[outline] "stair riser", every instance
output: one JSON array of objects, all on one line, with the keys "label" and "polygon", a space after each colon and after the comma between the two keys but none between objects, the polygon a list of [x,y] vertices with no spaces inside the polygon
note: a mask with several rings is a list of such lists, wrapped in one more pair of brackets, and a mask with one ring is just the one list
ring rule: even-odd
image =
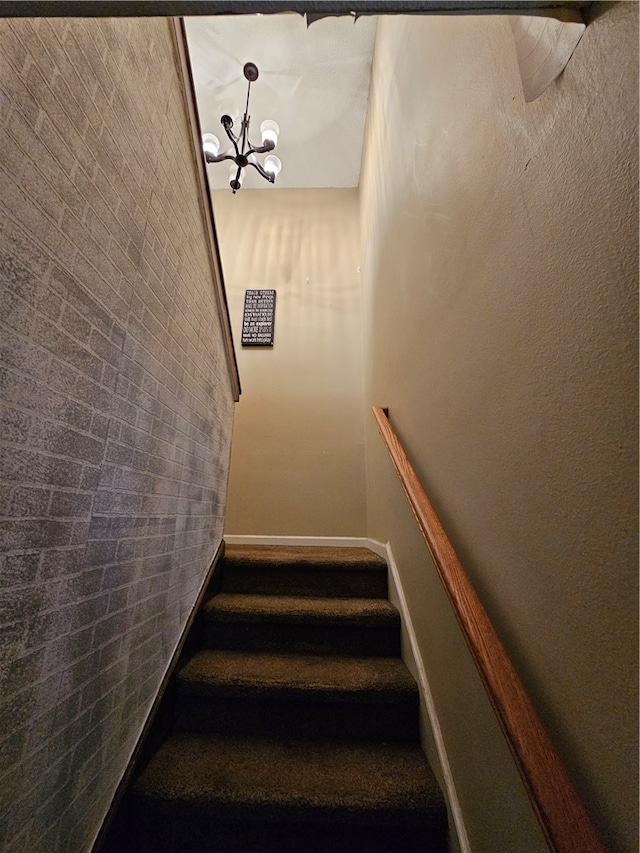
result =
[{"label": "stair riser", "polygon": [[264,569],[234,565],[224,569],[222,587],[225,592],[278,595],[338,598],[364,598],[387,599],[387,578],[385,572],[367,570],[363,571],[347,570],[332,572],[307,567],[299,569],[289,567]]},{"label": "stair riser", "polygon": [[275,622],[223,622],[207,621],[204,628],[205,646],[214,649],[250,651],[297,654],[346,656],[400,656],[400,635],[398,626],[387,628]]},{"label": "stair riser", "polygon": [[137,802],[133,816],[136,829],[134,848],[137,853],[210,853],[215,850],[230,853],[350,853],[441,853],[447,849],[446,825],[417,826],[378,824],[374,814],[365,825],[339,822],[339,814],[325,821],[308,821],[291,819],[286,825],[275,819],[256,820],[254,815],[248,814],[247,819],[227,820],[222,809],[203,814],[201,810],[188,808],[181,810],[168,808],[165,802]]},{"label": "stair riser", "polygon": [[260,701],[249,698],[215,698],[207,696],[183,695],[178,694],[175,728],[179,731],[191,731],[210,734],[245,735],[272,737],[286,736],[301,739],[353,740],[363,742],[379,740],[396,743],[419,743],[418,719],[418,701],[402,703],[332,702],[288,699],[264,698]]}]

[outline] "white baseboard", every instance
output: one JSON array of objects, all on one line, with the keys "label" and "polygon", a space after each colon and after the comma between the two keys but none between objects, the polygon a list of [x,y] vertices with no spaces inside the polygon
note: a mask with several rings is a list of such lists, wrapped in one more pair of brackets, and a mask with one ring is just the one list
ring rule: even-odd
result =
[{"label": "white baseboard", "polygon": [[367,548],[385,559],[388,557],[385,545],[374,540],[363,537],[323,537],[283,536],[249,535],[225,535],[223,540],[230,545],[234,544],[288,546],[322,546],[326,547]]},{"label": "white baseboard", "polygon": [[400,612],[410,647],[409,649],[403,648],[403,658],[417,678],[419,690],[428,715],[444,780],[449,809],[454,822],[461,853],[472,853],[447,754],[446,747],[428,680],[404,593],[398,569],[389,542],[385,548],[385,555],[389,569],[389,598]]}]

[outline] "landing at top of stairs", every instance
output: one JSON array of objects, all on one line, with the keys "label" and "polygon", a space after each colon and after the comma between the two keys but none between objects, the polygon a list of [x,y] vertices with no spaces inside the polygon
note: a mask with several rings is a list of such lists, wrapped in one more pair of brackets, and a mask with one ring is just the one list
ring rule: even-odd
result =
[{"label": "landing at top of stairs", "polygon": [[318,597],[348,597],[387,598],[387,568],[385,560],[366,548],[353,548],[302,546],[226,545],[224,560],[224,587],[225,592]]},{"label": "landing at top of stairs", "polygon": [[225,548],[225,562],[264,567],[270,565],[297,567],[312,567],[316,569],[333,570],[356,569],[370,569],[386,572],[387,567],[383,558],[366,548],[355,547],[351,548],[323,546],[302,546],[227,544]]}]

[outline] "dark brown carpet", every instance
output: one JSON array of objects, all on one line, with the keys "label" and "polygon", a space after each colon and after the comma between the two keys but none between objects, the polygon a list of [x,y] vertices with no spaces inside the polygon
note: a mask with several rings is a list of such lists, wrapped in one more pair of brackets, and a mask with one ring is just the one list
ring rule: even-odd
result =
[{"label": "dark brown carpet", "polygon": [[399,657],[399,618],[386,599],[386,567],[379,557],[364,549],[256,548],[230,546],[224,559],[223,592],[206,603],[202,612],[204,646],[176,676],[175,729],[138,778],[129,797],[131,850],[141,853],[231,853],[350,853],[425,853],[446,851],[446,811],[443,798],[418,743],[418,697],[416,684]]}]

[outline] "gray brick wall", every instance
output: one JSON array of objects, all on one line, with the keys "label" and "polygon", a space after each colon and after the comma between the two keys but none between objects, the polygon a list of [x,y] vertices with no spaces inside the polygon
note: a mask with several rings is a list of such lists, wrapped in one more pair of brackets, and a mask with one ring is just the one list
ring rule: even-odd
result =
[{"label": "gray brick wall", "polygon": [[233,403],[196,188],[196,177],[169,22],[165,20],[0,19],[0,427],[0,848],[4,851],[87,851],[91,846],[222,533]]}]

